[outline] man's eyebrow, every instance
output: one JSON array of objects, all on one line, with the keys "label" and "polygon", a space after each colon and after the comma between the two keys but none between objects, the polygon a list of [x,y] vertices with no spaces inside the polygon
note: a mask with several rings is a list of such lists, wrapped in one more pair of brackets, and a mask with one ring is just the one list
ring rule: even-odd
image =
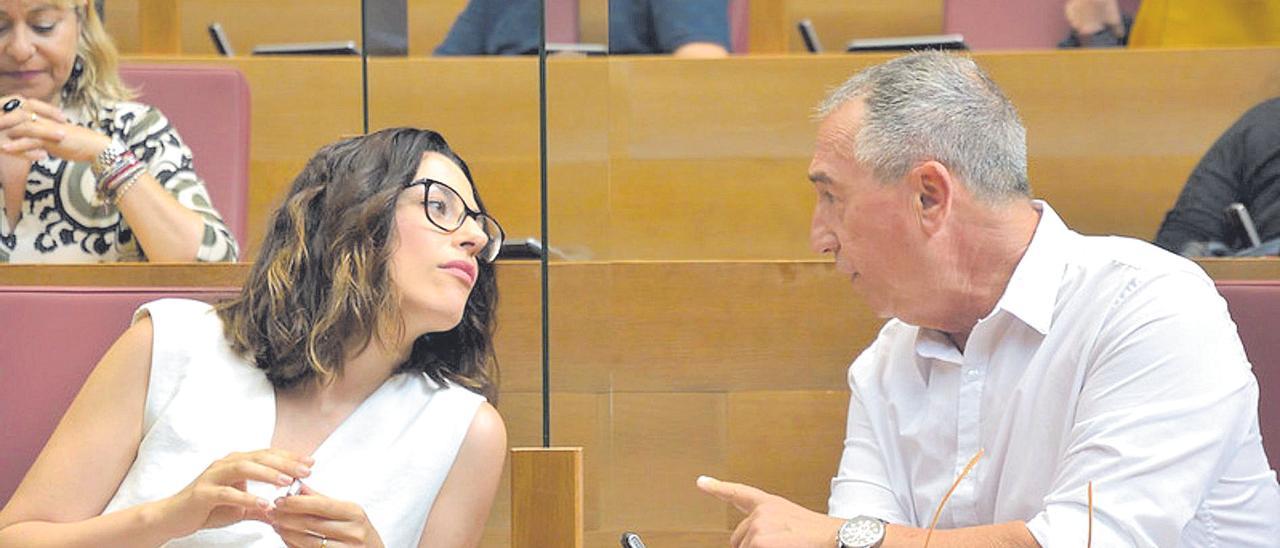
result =
[{"label": "man's eyebrow", "polygon": [[819,171],[808,174],[808,179],[814,184],[829,185],[833,182],[829,176],[823,172]]}]

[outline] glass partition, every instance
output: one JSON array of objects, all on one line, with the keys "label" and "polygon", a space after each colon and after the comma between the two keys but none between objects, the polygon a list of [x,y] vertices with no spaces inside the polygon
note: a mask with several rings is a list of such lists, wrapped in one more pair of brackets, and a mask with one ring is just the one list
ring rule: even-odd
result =
[{"label": "glass partition", "polygon": [[[368,38],[396,29],[396,19],[379,12],[407,10],[398,30],[407,36],[407,53],[387,55],[367,46],[368,131],[404,126],[433,129],[443,135],[453,150],[467,163],[488,213],[500,223],[510,244],[497,263],[499,302],[495,344],[500,372],[500,393],[496,404],[506,423],[510,447],[541,446],[543,426],[542,365],[542,301],[540,265],[533,254],[541,231],[540,168],[539,63],[537,55],[481,55],[483,47],[471,42],[486,31],[482,21],[464,21],[453,39],[459,48],[481,48],[466,55],[433,56],[469,3],[465,0],[364,0]],[[510,480],[508,464],[481,546],[507,546],[510,542]],[[528,35],[537,37],[537,18],[526,20]],[[489,2],[490,7],[510,7],[504,2]],[[377,29],[379,17],[385,21],[384,29]],[[532,238],[533,246],[519,246]]]},{"label": "glass partition", "polygon": [[[653,546],[723,546],[742,515],[695,490],[694,479],[701,474],[748,482],[823,513],[841,449],[848,401],[847,367],[882,326],[826,257],[813,253],[807,240],[814,196],[806,176],[816,129],[812,111],[827,91],[859,70],[896,54],[843,54],[843,42],[856,37],[941,33],[946,5],[937,0],[869,2],[838,9],[816,1],[750,2],[746,49],[727,59],[685,59],[666,56],[549,57],[547,61],[547,137],[551,265],[549,287],[552,444],[585,447],[587,546],[614,546],[621,531],[637,531]],[[1081,231],[1151,238],[1196,160],[1241,111],[1276,92],[1275,51],[1058,52],[973,52],[1018,107],[1028,129],[1031,186]],[[608,42],[608,15],[622,0],[580,4],[581,42]],[[800,52],[796,21],[812,16],[829,54]],[[1221,97],[1232,98],[1230,108],[1212,104]]]}]

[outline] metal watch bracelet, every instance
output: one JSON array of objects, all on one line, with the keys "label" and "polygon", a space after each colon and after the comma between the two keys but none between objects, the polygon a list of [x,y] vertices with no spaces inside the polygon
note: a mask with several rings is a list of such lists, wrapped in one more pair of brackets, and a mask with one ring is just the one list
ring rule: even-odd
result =
[{"label": "metal watch bracelet", "polygon": [[113,138],[109,144],[97,155],[91,165],[91,170],[96,178],[100,179],[105,175],[118,168],[123,156],[129,149],[117,139]]}]

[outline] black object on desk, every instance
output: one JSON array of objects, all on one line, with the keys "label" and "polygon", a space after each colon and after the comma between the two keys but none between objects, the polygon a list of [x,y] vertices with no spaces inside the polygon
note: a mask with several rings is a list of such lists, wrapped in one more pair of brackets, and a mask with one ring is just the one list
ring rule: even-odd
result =
[{"label": "black object on desk", "polygon": [[229,57],[235,55],[232,47],[222,27],[219,22],[212,22],[208,27],[208,31],[215,48],[221,56]]},{"label": "black object on desk", "polygon": [[823,50],[817,34],[810,19],[804,18],[797,23],[797,27],[806,48],[811,53],[821,53]]},{"label": "black object on desk", "polygon": [[531,237],[520,240],[508,240],[503,243],[499,252],[498,259],[540,259],[543,255],[543,248],[539,240]]},{"label": "black object on desk", "polygon": [[354,41],[335,41],[331,42],[310,42],[300,43],[266,44],[255,46],[253,50],[253,55],[359,55],[359,50]]},{"label": "black object on desk", "polygon": [[849,41],[846,45],[846,52],[873,52],[896,51],[933,50],[968,50],[962,34],[942,34],[940,35],[928,35],[876,38],[857,39]]}]

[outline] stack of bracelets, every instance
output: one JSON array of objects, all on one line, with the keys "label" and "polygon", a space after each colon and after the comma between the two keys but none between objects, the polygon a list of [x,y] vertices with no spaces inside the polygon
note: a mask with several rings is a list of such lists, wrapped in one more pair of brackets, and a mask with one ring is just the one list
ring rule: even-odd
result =
[{"label": "stack of bracelets", "polygon": [[118,140],[113,139],[112,143],[107,146],[94,160],[91,169],[98,181],[97,188],[99,197],[117,204],[124,194],[129,191],[139,178],[146,168],[145,164],[140,160]]}]

